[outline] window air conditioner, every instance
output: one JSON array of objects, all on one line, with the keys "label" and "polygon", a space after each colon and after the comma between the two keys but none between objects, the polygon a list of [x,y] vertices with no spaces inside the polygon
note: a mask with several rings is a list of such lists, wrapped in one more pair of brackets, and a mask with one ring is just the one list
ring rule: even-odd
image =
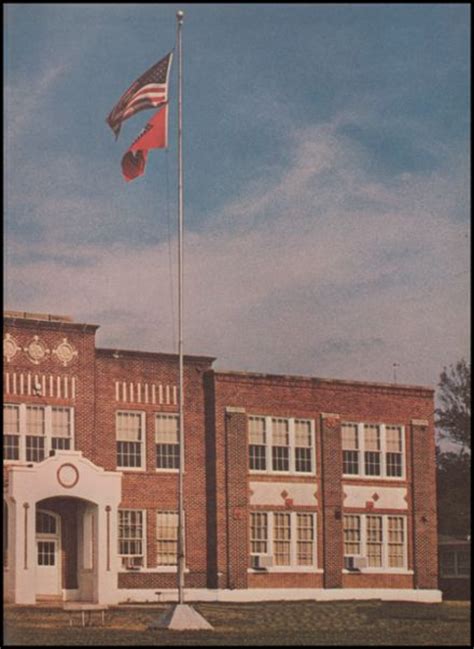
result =
[{"label": "window air conditioner", "polygon": [[269,555],[251,555],[251,568],[258,570],[265,570],[273,565],[273,557]]},{"label": "window air conditioner", "polygon": [[124,557],[122,561],[122,564],[125,569],[130,570],[134,570],[136,571],[141,569],[142,565],[142,558],[140,557]]},{"label": "window air conditioner", "polygon": [[359,571],[363,568],[366,568],[368,564],[366,557],[358,556],[344,556],[344,569],[351,571]]}]

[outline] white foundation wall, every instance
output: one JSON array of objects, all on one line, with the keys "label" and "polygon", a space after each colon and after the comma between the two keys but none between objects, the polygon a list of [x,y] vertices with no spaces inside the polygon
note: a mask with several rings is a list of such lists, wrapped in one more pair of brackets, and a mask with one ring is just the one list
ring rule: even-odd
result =
[{"label": "white foundation wall", "polygon": [[[185,602],[243,602],[315,600],[313,601],[366,600],[405,601],[409,602],[438,603],[442,601],[442,594],[440,590],[404,589],[379,589],[371,588],[349,589],[277,589],[260,589],[215,590],[207,589],[185,589],[184,598]],[[119,598],[118,604],[146,603],[153,604],[178,601],[178,589],[118,589]]]}]

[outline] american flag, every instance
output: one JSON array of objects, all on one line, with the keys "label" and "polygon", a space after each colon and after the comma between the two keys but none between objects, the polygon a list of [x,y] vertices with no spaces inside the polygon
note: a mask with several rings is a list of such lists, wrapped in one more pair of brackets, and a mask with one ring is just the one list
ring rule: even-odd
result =
[{"label": "american flag", "polygon": [[168,101],[168,79],[173,55],[171,51],[162,59],[148,70],[135,81],[121,97],[106,119],[107,122],[117,137],[120,131],[122,122],[141,110],[160,106]]}]

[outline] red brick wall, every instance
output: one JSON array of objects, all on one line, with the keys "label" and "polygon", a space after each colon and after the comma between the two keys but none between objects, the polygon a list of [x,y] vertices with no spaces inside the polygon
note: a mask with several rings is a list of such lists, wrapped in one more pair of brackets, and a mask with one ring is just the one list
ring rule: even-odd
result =
[{"label": "red brick wall", "polygon": [[[342,575],[342,476],[339,422],[345,420],[402,424],[407,432],[406,456],[407,470],[406,480],[388,484],[407,487],[409,567],[415,571],[414,581],[417,588],[435,588],[437,582],[436,520],[433,412],[433,391],[421,388],[284,376],[216,372],[210,370],[212,358],[187,357],[185,364],[185,474],[184,485],[186,518],[187,586],[244,588],[255,587],[307,587],[322,583],[326,587],[370,584],[414,583],[410,575]],[[173,355],[136,352],[119,352],[117,359],[111,350],[95,349],[95,325],[5,318],[6,329],[24,349],[36,334],[51,351],[65,338],[78,350],[78,356],[65,368],[51,352],[39,365],[33,364],[21,350],[3,370],[76,377],[76,400],[51,397],[8,395],[9,402],[75,406],[75,448],[96,464],[110,470],[116,470],[115,414],[117,410],[140,410],[146,414],[146,466],[144,471],[123,471],[122,508],[138,508],[147,510],[147,568],[156,566],[155,514],[158,509],[177,509],[178,474],[155,472],[154,416],[156,412],[177,412],[178,406],[116,402],[115,381],[178,384],[177,358]],[[294,481],[314,484],[319,499],[313,510],[318,514],[317,539],[318,568],[325,568],[324,576],[319,573],[248,573],[249,478],[253,481]],[[248,414],[309,418],[316,422],[316,476],[248,475],[247,418]],[[175,587],[176,575],[167,573],[128,573],[118,576],[121,587]],[[360,484],[386,485],[386,481],[374,479]],[[321,413],[336,413],[340,417],[332,422]],[[412,419],[428,421],[427,426],[411,425]],[[245,412],[225,412],[229,408],[242,408]],[[68,571],[67,584],[73,584],[73,576]]]},{"label": "red brick wall", "polygon": [[341,421],[338,415],[321,414],[322,475],[323,541],[324,563],[324,588],[338,588],[342,586],[343,551],[342,502],[342,479]]},{"label": "red brick wall", "polygon": [[[121,354],[119,359],[114,358],[111,350],[98,350],[97,361],[97,384],[101,398],[97,405],[97,441],[92,460],[96,464],[110,470],[116,470],[116,413],[119,409],[145,412],[146,468],[140,471],[123,469],[122,494],[121,508],[137,508],[146,510],[147,520],[147,568],[156,568],[156,511],[178,510],[178,471],[156,472],[155,428],[155,413],[178,413],[178,405],[158,404],[116,401],[115,381],[170,385],[178,385],[178,367],[177,358],[164,356],[126,352]],[[185,576],[185,586],[206,587],[208,582],[207,520],[208,516],[206,474],[206,417],[204,395],[204,374],[207,368],[203,361],[186,361],[184,375],[184,397],[185,463],[184,490],[186,567],[190,570]],[[171,588],[177,585],[176,574],[164,573],[149,574],[128,573],[119,576],[119,587],[143,588],[152,587]]]},{"label": "red brick wall", "polygon": [[[361,383],[281,376],[215,372],[216,519],[217,524],[218,570],[225,575],[226,568],[225,497],[225,438],[224,413],[227,406],[245,409],[247,414],[311,418],[318,423],[322,413],[337,413],[340,422],[346,420],[404,425],[406,433],[406,480],[389,481],[375,478],[371,480],[344,480],[349,484],[407,487],[407,494],[408,540],[408,569],[414,569],[414,557],[419,575],[425,574],[421,583],[434,584],[426,587],[436,587],[434,580],[427,579],[426,572],[436,571],[436,549],[431,560],[427,547],[432,547],[436,534],[436,522],[433,516],[433,499],[435,492],[432,481],[434,474],[433,390],[423,388]],[[397,584],[413,587],[413,577],[409,575],[367,575],[360,579],[361,575],[342,575],[343,558],[342,517],[343,498],[342,489],[342,459],[339,424],[335,421],[330,425],[316,426],[317,476],[308,480],[314,481],[319,493],[318,554],[318,565],[325,568],[324,587],[363,587],[367,583],[374,587],[393,587]],[[418,488],[430,489],[430,518],[424,523],[426,531],[421,538],[418,553],[414,555],[411,536],[420,534],[420,524],[414,531],[412,519],[413,467],[418,473]],[[259,587],[271,587],[277,579],[280,587],[292,587],[310,580],[319,579],[318,575],[306,575],[286,573],[250,573],[248,577],[249,588],[258,582]],[[410,431],[411,419],[426,419],[431,423],[425,436],[424,467],[412,466],[412,457],[420,452],[418,447],[412,452]],[[293,481],[304,482],[309,478],[247,474],[247,481]],[[329,540],[323,548],[324,538]]]},{"label": "red brick wall", "polygon": [[248,521],[249,517],[248,508],[247,459],[247,417],[245,411],[237,412],[229,409],[225,414],[225,430],[226,440],[225,465],[226,473],[225,492],[227,503],[226,511],[227,553],[227,570],[226,574],[227,588],[247,588],[247,571],[249,564],[248,553],[249,555]]},{"label": "red brick wall", "polygon": [[438,567],[436,489],[436,476],[434,460],[435,454],[435,444],[433,432],[427,421],[425,426],[420,422],[413,422],[411,429],[412,455],[413,540],[413,549],[415,565],[415,587],[420,588],[438,588]]}]

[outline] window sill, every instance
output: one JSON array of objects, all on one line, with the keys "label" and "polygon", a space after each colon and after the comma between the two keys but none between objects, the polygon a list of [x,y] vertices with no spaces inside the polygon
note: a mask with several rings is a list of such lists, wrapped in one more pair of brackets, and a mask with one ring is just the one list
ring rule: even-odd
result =
[{"label": "window sill", "polygon": [[[155,473],[160,473],[160,474],[164,473],[168,473],[176,475],[179,474],[179,467],[178,469],[174,469],[170,468],[169,469],[165,468],[155,468]],[[185,472],[186,471],[182,472],[185,473]]]},{"label": "window sill", "polygon": [[144,472],[147,470],[143,467],[127,467],[117,466],[116,469],[117,471],[126,472],[130,472],[135,473],[140,472]]},{"label": "window sill", "polygon": [[390,574],[409,575],[413,575],[414,571],[409,569],[401,568],[381,568],[362,568],[359,570],[351,570],[343,569],[342,572],[344,574],[354,574],[358,575],[365,574]]},{"label": "window sill", "polygon": [[299,472],[283,471],[261,470],[255,470],[249,469],[249,475],[253,476],[253,475],[284,477],[290,476],[297,477],[317,477],[317,474],[314,472]]},{"label": "window sill", "polygon": [[281,573],[294,573],[317,574],[321,574],[325,571],[321,568],[313,568],[310,566],[275,566],[262,569],[258,569],[248,568],[246,573],[253,574],[258,574]]},{"label": "window sill", "polygon": [[[173,566],[168,567],[164,566],[162,567],[142,568],[135,570],[130,570],[119,568],[118,572],[121,574],[172,574],[177,574],[177,568]],[[187,574],[190,572],[190,568],[185,568],[184,572]]]},{"label": "window sill", "polygon": [[401,482],[406,481],[406,476],[397,477],[389,476],[376,475],[372,476],[361,475],[349,474],[342,474],[342,480],[348,480],[352,479],[357,480],[365,480],[369,481],[380,480],[394,482]]}]

